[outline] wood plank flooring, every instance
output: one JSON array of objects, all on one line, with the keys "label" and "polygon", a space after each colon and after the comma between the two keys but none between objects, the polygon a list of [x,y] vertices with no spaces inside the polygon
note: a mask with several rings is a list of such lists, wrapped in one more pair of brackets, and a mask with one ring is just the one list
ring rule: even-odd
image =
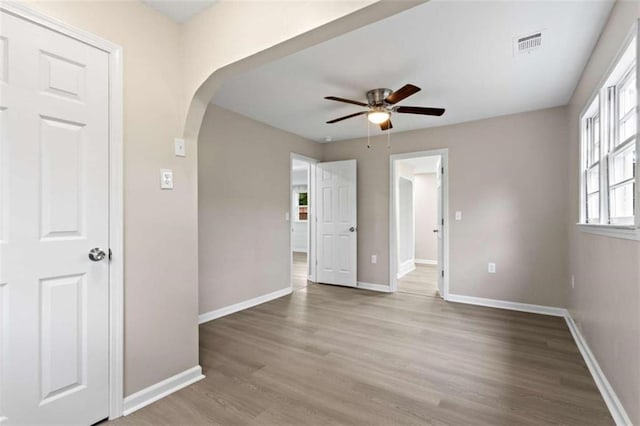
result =
[{"label": "wood plank flooring", "polygon": [[438,267],[435,265],[429,265],[417,264],[415,270],[409,273],[397,281],[398,291],[400,292],[433,297],[438,296]]},{"label": "wood plank flooring", "polygon": [[609,425],[613,422],[563,319],[552,317],[444,302],[440,297],[425,297],[402,293],[386,294],[326,285],[311,285],[287,296],[200,326],[200,361],[207,378],[115,422],[120,425],[200,425],[211,424],[234,425],[538,425],[546,424],[587,425]]}]

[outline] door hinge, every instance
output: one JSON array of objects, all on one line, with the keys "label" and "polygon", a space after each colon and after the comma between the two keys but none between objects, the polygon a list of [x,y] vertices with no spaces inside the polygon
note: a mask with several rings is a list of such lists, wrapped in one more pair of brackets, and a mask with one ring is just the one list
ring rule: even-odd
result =
[{"label": "door hinge", "polygon": [[109,247],[108,254],[108,259],[111,260],[112,258],[112,251]]},{"label": "door hinge", "polygon": [[441,274],[444,279],[444,268],[441,273]]},{"label": "door hinge", "polygon": [[441,224],[444,225],[444,218],[442,218]]},{"label": "door hinge", "polygon": [[444,174],[444,167],[442,167],[441,170],[441,174]]}]

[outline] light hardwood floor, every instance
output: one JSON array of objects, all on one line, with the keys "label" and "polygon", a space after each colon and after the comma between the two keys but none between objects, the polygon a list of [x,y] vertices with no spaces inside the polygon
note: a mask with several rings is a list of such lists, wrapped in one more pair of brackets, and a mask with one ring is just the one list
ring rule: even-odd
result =
[{"label": "light hardwood floor", "polygon": [[301,252],[293,252],[292,279],[293,291],[298,290],[307,287],[308,283],[307,260],[307,253]]},{"label": "light hardwood floor", "polygon": [[406,424],[471,425],[609,425],[613,422],[563,319],[552,317],[444,302],[439,297],[425,297],[402,293],[386,294],[326,285],[311,285],[290,295],[200,326],[200,361],[207,378],[116,422],[121,425],[151,425],[164,424],[197,425],[212,424],[235,425],[402,425]]},{"label": "light hardwood floor", "polygon": [[398,280],[397,285],[399,292],[407,293],[425,296],[438,296],[438,290],[437,286],[438,282],[438,267],[435,265],[427,265],[417,264],[415,270]]}]

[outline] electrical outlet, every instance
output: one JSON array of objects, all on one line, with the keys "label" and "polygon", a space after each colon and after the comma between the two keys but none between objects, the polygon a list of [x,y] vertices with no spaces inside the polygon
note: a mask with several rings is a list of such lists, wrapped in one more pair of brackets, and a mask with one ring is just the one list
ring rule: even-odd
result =
[{"label": "electrical outlet", "polygon": [[492,262],[489,262],[488,265],[488,273],[496,274],[496,264]]},{"label": "electrical outlet", "polygon": [[571,286],[573,290],[575,287],[575,279],[574,275],[571,275]]},{"label": "electrical outlet", "polygon": [[160,171],[161,183],[161,189],[173,189],[173,175],[172,170],[168,169],[161,169]]},{"label": "electrical outlet", "polygon": [[377,255],[372,255],[371,258],[371,262],[372,264],[376,264],[377,262]]}]

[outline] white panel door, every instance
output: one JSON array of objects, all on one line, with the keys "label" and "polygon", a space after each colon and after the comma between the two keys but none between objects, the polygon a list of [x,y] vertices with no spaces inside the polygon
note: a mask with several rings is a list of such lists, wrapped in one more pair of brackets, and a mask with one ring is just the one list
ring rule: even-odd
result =
[{"label": "white panel door", "polygon": [[443,208],[443,186],[442,182],[443,174],[442,158],[440,158],[438,162],[436,176],[437,174],[437,235],[437,240],[438,284],[439,295],[444,298],[444,276],[443,272],[444,268],[444,243]]},{"label": "white panel door", "polygon": [[356,160],[348,160],[334,162],[318,163],[316,171],[317,187],[316,194],[317,218],[316,237],[317,251],[317,282],[322,283],[356,287],[357,283],[357,207]]},{"label": "white panel door", "polygon": [[88,256],[90,249],[99,248],[108,254],[108,186],[109,182],[108,107],[109,70],[107,53],[4,12],[0,12],[0,281],[0,342],[2,350],[0,362],[0,417],[8,424],[91,424],[108,417],[108,257],[92,261]]}]

